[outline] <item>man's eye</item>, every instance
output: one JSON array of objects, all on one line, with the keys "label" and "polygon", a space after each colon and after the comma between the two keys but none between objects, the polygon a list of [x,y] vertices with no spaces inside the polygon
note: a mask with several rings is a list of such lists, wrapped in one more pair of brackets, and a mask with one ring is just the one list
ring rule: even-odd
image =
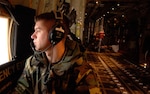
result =
[{"label": "man's eye", "polygon": [[39,32],[41,31],[38,29],[34,31]]}]

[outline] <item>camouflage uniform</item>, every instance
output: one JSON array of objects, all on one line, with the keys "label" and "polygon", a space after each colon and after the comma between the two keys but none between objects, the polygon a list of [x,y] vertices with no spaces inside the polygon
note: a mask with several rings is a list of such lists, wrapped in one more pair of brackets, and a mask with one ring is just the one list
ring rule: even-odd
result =
[{"label": "camouflage uniform", "polygon": [[45,53],[37,54],[34,55],[30,57],[26,60],[25,67],[21,76],[18,81],[17,87],[15,88],[15,92],[21,94],[101,94],[100,89],[99,91],[99,86],[93,71],[91,67],[88,63],[86,63],[83,57],[83,53],[80,50],[80,48],[77,42],[69,40],[68,39],[66,43],[66,47],[67,47],[63,58],[58,62],[52,65],[51,66],[47,59]]}]

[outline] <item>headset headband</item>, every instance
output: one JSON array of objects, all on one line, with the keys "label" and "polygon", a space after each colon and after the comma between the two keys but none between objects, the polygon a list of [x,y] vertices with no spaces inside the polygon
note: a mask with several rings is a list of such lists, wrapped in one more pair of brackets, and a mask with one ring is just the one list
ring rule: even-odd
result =
[{"label": "headset headband", "polygon": [[58,20],[63,20],[63,16],[62,12],[58,11],[53,11],[54,15],[55,15],[55,19]]}]

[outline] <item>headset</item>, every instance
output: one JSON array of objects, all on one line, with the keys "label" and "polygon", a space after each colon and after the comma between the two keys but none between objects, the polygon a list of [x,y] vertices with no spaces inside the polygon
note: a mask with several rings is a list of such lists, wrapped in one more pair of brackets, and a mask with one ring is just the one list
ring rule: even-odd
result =
[{"label": "headset", "polygon": [[60,42],[64,37],[65,33],[64,27],[63,24],[63,14],[61,12],[57,11],[55,11],[57,12],[53,11],[55,18],[56,22],[55,23],[52,27],[49,32],[49,36],[48,37],[50,42],[53,46]]}]

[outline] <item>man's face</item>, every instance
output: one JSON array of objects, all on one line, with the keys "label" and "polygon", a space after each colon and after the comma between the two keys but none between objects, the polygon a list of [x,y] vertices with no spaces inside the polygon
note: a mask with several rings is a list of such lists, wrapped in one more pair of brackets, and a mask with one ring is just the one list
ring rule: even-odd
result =
[{"label": "man's face", "polygon": [[48,37],[49,32],[50,28],[54,25],[54,21],[48,21],[40,20],[36,22],[34,28],[35,31],[34,32],[31,36],[32,40],[33,38],[34,47],[35,45],[35,50],[39,51],[43,51],[44,50],[49,46],[51,45]]}]

